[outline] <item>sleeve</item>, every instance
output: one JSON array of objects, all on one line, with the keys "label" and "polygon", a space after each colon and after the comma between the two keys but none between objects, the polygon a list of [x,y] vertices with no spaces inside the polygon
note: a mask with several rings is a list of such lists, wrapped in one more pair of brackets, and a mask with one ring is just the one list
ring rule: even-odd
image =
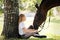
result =
[{"label": "sleeve", "polygon": [[20,28],[24,28],[25,27],[24,23],[20,23],[19,26]]}]

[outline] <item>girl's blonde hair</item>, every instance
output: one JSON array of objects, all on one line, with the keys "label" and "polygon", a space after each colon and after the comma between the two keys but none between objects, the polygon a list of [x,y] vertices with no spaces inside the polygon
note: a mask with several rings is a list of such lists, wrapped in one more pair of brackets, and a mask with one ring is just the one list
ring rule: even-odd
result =
[{"label": "girl's blonde hair", "polygon": [[20,14],[19,17],[19,23],[22,22],[22,18],[26,16],[24,14]]}]

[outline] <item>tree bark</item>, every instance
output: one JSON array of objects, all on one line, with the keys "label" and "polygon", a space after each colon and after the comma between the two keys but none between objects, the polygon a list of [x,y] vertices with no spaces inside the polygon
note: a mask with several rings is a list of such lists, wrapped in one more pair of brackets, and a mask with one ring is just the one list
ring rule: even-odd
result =
[{"label": "tree bark", "polygon": [[3,35],[7,37],[17,37],[18,35],[18,21],[19,9],[17,8],[19,8],[18,4],[18,0],[4,0],[4,25],[2,35]]}]

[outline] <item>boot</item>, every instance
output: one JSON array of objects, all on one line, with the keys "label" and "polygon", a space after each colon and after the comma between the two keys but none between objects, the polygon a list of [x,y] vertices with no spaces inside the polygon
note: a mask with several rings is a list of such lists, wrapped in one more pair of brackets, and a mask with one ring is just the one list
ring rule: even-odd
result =
[{"label": "boot", "polygon": [[33,37],[42,38],[46,38],[48,37],[44,35],[34,34]]}]

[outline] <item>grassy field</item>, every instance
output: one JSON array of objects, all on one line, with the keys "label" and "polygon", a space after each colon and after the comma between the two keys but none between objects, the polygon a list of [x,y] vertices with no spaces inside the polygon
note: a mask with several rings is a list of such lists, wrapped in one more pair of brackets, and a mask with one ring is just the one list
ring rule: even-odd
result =
[{"label": "grassy field", "polygon": [[[60,40],[60,17],[53,17],[52,16],[51,21],[48,28],[48,18],[44,28],[40,33],[40,34],[47,35],[49,37],[47,38],[40,39],[42,38],[36,38],[32,37],[28,39],[26,39],[27,40]],[[3,29],[3,16],[4,15],[0,16],[0,35]],[[25,39],[20,39],[16,38],[4,39],[4,37],[0,36],[0,40],[25,40]],[[27,27],[30,23],[31,24],[32,20],[30,19],[31,20],[27,21],[26,22],[27,26],[26,24]],[[29,23],[27,24],[28,21]],[[26,19],[28,20],[28,18]],[[32,17],[32,19],[33,19],[33,18]]]}]

